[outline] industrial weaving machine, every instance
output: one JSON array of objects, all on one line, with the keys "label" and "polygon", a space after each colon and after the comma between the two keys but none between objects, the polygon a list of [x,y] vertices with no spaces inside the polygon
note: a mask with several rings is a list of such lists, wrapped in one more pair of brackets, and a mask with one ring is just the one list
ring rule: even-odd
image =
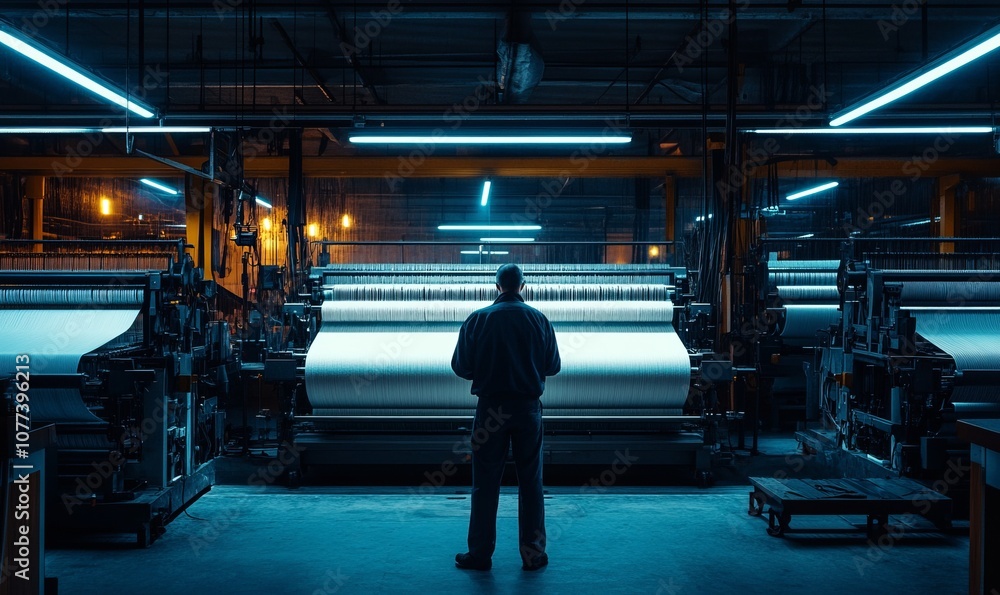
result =
[{"label": "industrial weaving machine", "polygon": [[220,448],[223,418],[217,407],[218,396],[225,389],[224,374],[219,371],[229,358],[229,335],[225,323],[211,320],[210,302],[215,290],[213,281],[203,281],[178,242],[106,242],[101,247],[92,242],[31,242],[44,250],[35,252],[24,243],[5,242],[0,251],[0,264],[19,267],[0,271],[0,376],[13,397],[15,361],[29,360],[30,424],[36,428],[53,423],[57,435],[52,477],[46,480],[46,509],[48,520],[65,532],[73,530],[132,533],[143,546],[154,540],[171,517],[214,483],[213,460]]},{"label": "industrial weaving machine", "polygon": [[[331,265],[313,269],[312,280],[322,323],[304,358],[305,399],[297,399],[293,419],[296,444],[302,447],[302,465],[362,463],[440,463],[445,457],[468,454],[468,443],[460,444],[470,428],[477,399],[469,393],[469,383],[456,377],[449,366],[460,326],[469,314],[492,303],[497,294],[492,265]],[[561,374],[547,380],[543,400],[546,429],[545,462],[556,464],[606,463],[625,449],[642,464],[686,465],[707,472],[711,451],[698,429],[703,418],[682,414],[691,384],[691,358],[675,328],[683,328],[681,309],[674,306],[687,281],[685,269],[648,265],[525,265],[527,303],[545,313],[554,325],[563,362]]]},{"label": "industrial weaving machine", "polygon": [[772,404],[772,426],[779,426],[779,414],[783,411],[797,411],[796,419],[802,419],[803,407],[806,420],[818,419],[818,398],[808,371],[814,360],[814,353],[821,340],[819,333],[840,322],[839,295],[836,282],[840,260],[779,260],[774,252],[769,252],[757,268],[759,293],[755,298],[764,307],[755,317],[751,332],[756,336],[756,358],[765,387],[770,393]]},{"label": "industrial weaving machine", "polygon": [[817,371],[827,421],[837,429],[843,445],[903,473],[916,475],[944,470],[950,460],[967,458],[968,449],[955,438],[956,419],[1000,416],[1000,293],[1000,272],[993,270],[878,270],[859,262],[846,262],[838,279],[843,301],[843,320],[823,351]]}]

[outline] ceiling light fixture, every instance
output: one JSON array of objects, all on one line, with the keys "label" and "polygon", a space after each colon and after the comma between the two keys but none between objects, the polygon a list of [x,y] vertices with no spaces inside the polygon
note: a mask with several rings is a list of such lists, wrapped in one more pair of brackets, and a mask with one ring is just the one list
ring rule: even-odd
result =
[{"label": "ceiling light fixture", "polygon": [[860,135],[871,134],[986,134],[995,132],[992,126],[939,126],[937,127],[883,127],[861,128],[775,128],[753,129],[749,132],[756,134],[797,134],[801,135],[822,134],[847,135],[856,134]]},{"label": "ceiling light fixture", "polygon": [[468,225],[463,224],[459,225],[439,225],[437,230],[444,231],[536,231],[541,230],[541,225],[490,225],[470,224]]},{"label": "ceiling light fixture", "polygon": [[488,179],[484,181],[481,197],[481,206],[485,207],[488,203],[492,182]]},{"label": "ceiling light fixture", "polygon": [[104,133],[129,133],[133,134],[154,133],[207,133],[212,131],[211,127],[201,126],[117,126],[115,127],[106,127],[99,129]]},{"label": "ceiling light fixture", "polygon": [[268,209],[272,209],[273,205],[268,201],[259,196],[255,196],[255,203]]},{"label": "ceiling light fixture", "polygon": [[211,133],[212,127],[174,126],[100,127],[27,127],[0,127],[0,134],[79,134],[102,133],[108,134],[119,133],[141,134],[160,133]]},{"label": "ceiling light fixture", "polygon": [[976,60],[1000,47],[1000,27],[995,27],[989,31],[973,39],[925,66],[901,78],[887,87],[857,102],[835,115],[829,125],[836,127],[851,121],[901,98],[969,63]]},{"label": "ceiling light fixture", "polygon": [[631,142],[631,134],[601,135],[588,134],[574,135],[401,135],[369,134],[350,134],[349,141],[355,144],[421,144],[438,145],[442,144],[459,145],[549,145],[564,144],[575,145],[592,143],[617,144],[625,144]]},{"label": "ceiling light fixture", "polygon": [[76,128],[42,127],[6,127],[0,129],[0,134],[84,134],[94,132],[99,132],[100,128],[88,128],[80,127]]},{"label": "ceiling light fixture", "polygon": [[99,81],[95,75],[88,73],[86,69],[66,57],[55,54],[24,35],[15,28],[0,22],[0,43],[99,96],[144,118],[151,118],[156,115],[151,108],[128,98],[127,94],[114,90],[110,83]]},{"label": "ceiling light fixture", "polygon": [[464,255],[477,255],[481,254],[486,255],[508,255],[510,251],[499,251],[477,250],[463,250],[459,252]]},{"label": "ceiling light fixture", "polygon": [[496,243],[519,242],[532,242],[536,239],[532,238],[508,238],[498,237],[496,238],[484,237],[479,240],[486,243],[492,242]]},{"label": "ceiling light fixture", "polygon": [[146,185],[166,193],[173,195],[177,195],[180,193],[174,189],[153,180],[144,178],[139,181]]},{"label": "ceiling light fixture", "polygon": [[816,187],[797,192],[786,196],[786,200],[794,200],[815,194],[839,186],[839,182],[830,182]]}]

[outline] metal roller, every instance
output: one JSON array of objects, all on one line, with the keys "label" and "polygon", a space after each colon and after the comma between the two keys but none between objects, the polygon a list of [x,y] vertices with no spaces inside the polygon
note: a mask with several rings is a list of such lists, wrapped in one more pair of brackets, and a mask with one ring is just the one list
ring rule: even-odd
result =
[{"label": "metal roller", "polygon": [[[929,310],[911,311],[911,315],[917,319],[916,328],[918,334],[954,358],[957,370],[1000,370],[1000,312],[970,309]],[[952,401],[970,403],[1000,403],[1000,386],[966,386],[959,384],[952,391]]]},{"label": "metal roller", "polygon": [[840,293],[836,286],[821,285],[783,286],[777,286],[778,296],[784,301],[797,303],[808,302],[820,302],[835,303],[839,302]]},{"label": "metal roller", "polygon": [[[467,411],[475,407],[475,398],[469,394],[469,383],[455,376],[450,367],[458,329],[448,332],[384,333],[345,333],[324,329],[313,343],[306,360],[306,386],[310,401],[318,414],[344,413],[356,409],[397,414],[431,414],[440,410]],[[594,415],[664,414],[679,413],[688,393],[690,365],[686,350],[668,324],[661,332],[637,333],[556,331],[563,362],[563,372],[548,380],[543,400],[547,413],[552,414],[562,410]]]},{"label": "metal roller", "polygon": [[[16,375],[17,365],[27,363],[31,375],[72,375],[77,373],[81,359],[84,355],[111,344],[117,345],[138,320],[142,294],[128,289],[0,289],[0,377]],[[33,418],[40,420],[86,423],[97,421],[83,403],[78,390],[59,390],[45,391],[33,387],[31,398]]]},{"label": "metal roller", "polygon": [[840,319],[840,312],[837,305],[809,304],[786,305],[784,309],[785,314],[784,321],[780,334],[786,344],[794,346],[800,346],[815,345],[817,332],[837,324]]},{"label": "metal roller", "polygon": [[[392,301],[325,302],[321,308],[325,328],[326,323],[377,321],[381,323],[416,322],[439,323],[461,323],[474,311],[490,303],[481,301],[452,301],[437,300],[420,302]],[[673,310],[671,302],[633,301],[603,301],[585,302],[551,301],[547,302],[534,302],[530,304],[545,314],[553,324],[561,322],[656,323],[670,324]]]},{"label": "metal roller", "polygon": [[[327,300],[322,307],[323,326],[307,353],[305,372],[307,394],[315,415],[441,415],[471,412],[477,400],[469,393],[469,382],[456,377],[449,367],[461,324],[472,311],[487,306],[496,297],[492,266],[472,282],[437,278],[423,267],[413,269],[422,282],[403,283],[405,273],[392,267],[387,274],[364,277],[364,284],[347,282],[354,274],[325,279]],[[647,282],[630,285],[619,277],[612,283],[581,283],[583,275],[566,272],[564,267],[542,283],[528,270],[527,302],[547,315],[555,328],[563,363],[561,374],[548,380],[543,400],[547,415],[630,416],[676,415],[682,411],[690,383],[690,361],[686,349],[672,329],[673,305],[668,299],[672,286]],[[460,278],[479,274],[455,269]],[[631,274],[629,268],[614,270]]]}]

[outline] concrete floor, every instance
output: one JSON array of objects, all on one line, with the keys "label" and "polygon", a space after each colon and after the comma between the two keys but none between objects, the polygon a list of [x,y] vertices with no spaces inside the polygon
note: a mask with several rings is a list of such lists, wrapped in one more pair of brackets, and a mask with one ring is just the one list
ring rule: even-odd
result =
[{"label": "concrete floor", "polygon": [[498,544],[492,572],[461,571],[453,567],[454,554],[464,550],[469,500],[455,489],[423,496],[416,488],[304,488],[293,492],[279,487],[217,486],[169,525],[167,534],[144,551],[122,543],[82,549],[51,549],[47,554],[47,575],[59,577],[61,594],[112,593],[246,593],[326,595],[334,593],[579,593],[672,595],[714,593],[806,593],[810,595],[865,593],[966,593],[968,538],[959,531],[945,536],[922,527],[906,528],[904,533],[872,545],[854,528],[863,518],[819,517],[793,519],[792,527],[812,533],[796,533],[783,539],[766,536],[764,519],[747,516],[747,488],[611,488],[602,493],[583,493],[577,488],[553,488],[547,503],[550,567],[535,573],[522,572],[516,545],[516,495],[507,487],[501,501]]}]

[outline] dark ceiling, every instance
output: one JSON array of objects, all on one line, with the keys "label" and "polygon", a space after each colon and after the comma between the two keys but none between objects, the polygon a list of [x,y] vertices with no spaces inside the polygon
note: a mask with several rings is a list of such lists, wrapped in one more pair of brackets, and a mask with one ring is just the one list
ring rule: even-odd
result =
[{"label": "dark ceiling", "polygon": [[[218,124],[266,120],[276,108],[331,127],[349,126],[362,115],[369,124],[385,121],[440,120],[447,110],[464,105],[458,113],[472,112],[470,119],[531,117],[557,121],[628,115],[633,126],[699,126],[706,93],[712,119],[723,113],[729,77],[725,2],[576,1],[548,2],[435,2],[423,0],[376,2],[222,0],[182,1],[126,0],[4,0],[2,18],[121,86],[137,90],[172,124],[197,122]],[[996,0],[956,2],[879,2],[817,1],[762,2],[739,0],[736,62],[738,112],[745,123],[765,122],[810,100],[818,88],[827,92],[825,106],[833,111],[999,22]],[[5,119],[37,123],[62,115],[121,116],[84,92],[45,73],[11,51],[0,51],[0,99]],[[994,56],[903,102],[879,117],[930,111],[965,117],[988,114],[1000,96],[1000,57]],[[523,105],[506,105],[493,93],[498,43],[511,21],[515,37],[529,40],[544,62],[542,79]],[[810,115],[818,125],[826,119],[826,109]]]}]

